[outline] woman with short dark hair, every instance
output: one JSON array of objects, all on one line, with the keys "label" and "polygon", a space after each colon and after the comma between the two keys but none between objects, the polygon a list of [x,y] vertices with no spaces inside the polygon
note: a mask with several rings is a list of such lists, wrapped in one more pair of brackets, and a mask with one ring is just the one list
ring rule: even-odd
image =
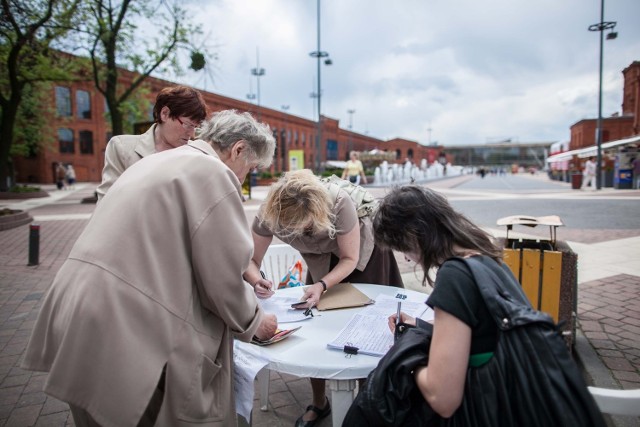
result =
[{"label": "woman with short dark hair", "polygon": [[201,94],[196,90],[186,86],[178,85],[162,89],[157,96],[153,111],[154,123],[143,135],[124,135],[114,136],[107,145],[105,153],[105,163],[102,174],[102,181],[96,190],[99,201],[102,199],[118,177],[130,166],[144,157],[152,154],[184,145],[195,136],[195,132],[207,115],[207,107]]}]

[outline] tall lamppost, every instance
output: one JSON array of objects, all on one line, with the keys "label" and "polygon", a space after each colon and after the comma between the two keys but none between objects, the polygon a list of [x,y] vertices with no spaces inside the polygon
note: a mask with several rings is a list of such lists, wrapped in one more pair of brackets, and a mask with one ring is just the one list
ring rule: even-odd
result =
[{"label": "tall lamppost", "polygon": [[601,174],[602,164],[602,152],[601,148],[602,140],[602,86],[603,64],[603,31],[608,30],[612,31],[607,36],[607,40],[611,40],[617,38],[617,33],[613,31],[616,25],[616,22],[604,22],[604,0],[601,0],[601,9],[600,22],[587,27],[589,31],[596,31],[600,32],[599,59],[599,79],[598,102],[598,114],[596,132],[597,158],[596,169],[596,189],[600,190],[602,186],[602,178]]},{"label": "tall lamppost", "polygon": [[283,172],[289,169],[287,159],[288,154],[289,132],[287,128],[287,113],[290,107],[289,105],[281,105],[281,108],[284,113],[285,123],[284,130],[284,134],[281,133],[281,143],[282,165],[282,170]]},{"label": "tall lamppost", "polygon": [[250,89],[246,96],[249,101],[250,104],[253,105],[253,101],[256,99],[256,95],[257,94],[253,93],[252,82],[250,78]]},{"label": "tall lamppost", "polygon": [[351,133],[353,126],[353,114],[357,111],[354,109],[348,109],[347,112],[349,115],[349,123],[348,127],[350,132],[348,139],[348,157],[353,149],[353,142],[351,137]]},{"label": "tall lamppost", "polygon": [[259,123],[261,120],[260,96],[260,77],[265,74],[265,68],[260,68],[259,63],[259,51],[257,47],[256,52],[256,60],[257,67],[251,69],[251,74],[256,76],[257,82],[257,98],[258,118]]},{"label": "tall lamppost", "polygon": [[317,98],[318,114],[315,157],[316,171],[320,171],[321,167],[321,150],[322,134],[321,111],[321,62],[324,57],[324,65],[332,65],[332,60],[328,58],[329,53],[321,50],[321,37],[320,14],[320,0],[317,0],[317,50],[310,53],[310,56],[317,59],[317,90],[316,94]]}]

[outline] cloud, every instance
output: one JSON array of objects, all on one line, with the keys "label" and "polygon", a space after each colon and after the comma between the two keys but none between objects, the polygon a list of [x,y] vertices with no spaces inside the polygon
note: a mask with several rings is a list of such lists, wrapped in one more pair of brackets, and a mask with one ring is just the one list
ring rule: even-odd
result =
[{"label": "cloud", "polygon": [[[349,108],[357,111],[352,115],[354,131],[383,139],[402,137],[426,144],[431,140],[446,145],[481,143],[496,137],[506,136],[522,141],[567,140],[572,123],[597,116],[599,33],[586,30],[600,19],[599,2],[540,0],[533,2],[502,0],[471,1],[421,0],[321,0],[321,50],[329,52],[333,65],[321,65],[322,113],[340,120],[343,127],[349,126]],[[289,104],[289,113],[315,120],[315,101],[309,94],[317,91],[317,61],[308,55],[317,49],[317,26],[316,1],[284,0],[217,0],[203,3],[192,1],[185,3],[219,47],[215,83],[205,89],[222,95],[244,100],[250,91],[257,92],[257,81],[249,71],[256,66],[256,49],[259,48],[260,65],[267,73],[260,79],[262,104],[275,110]],[[640,47],[640,3],[636,0],[610,0],[606,5],[605,20],[617,21],[618,39],[605,42],[603,90],[603,114],[607,116],[621,108],[622,92],[622,70],[639,57]],[[189,75],[186,82],[194,85],[198,76]]]}]

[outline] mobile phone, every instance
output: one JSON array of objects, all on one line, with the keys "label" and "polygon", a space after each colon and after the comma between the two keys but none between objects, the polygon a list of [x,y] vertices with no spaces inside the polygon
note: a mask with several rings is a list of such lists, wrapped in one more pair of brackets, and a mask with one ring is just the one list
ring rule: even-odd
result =
[{"label": "mobile phone", "polygon": [[307,301],[301,301],[293,304],[291,304],[291,308],[298,309],[296,308],[300,308],[306,304],[307,304]]}]

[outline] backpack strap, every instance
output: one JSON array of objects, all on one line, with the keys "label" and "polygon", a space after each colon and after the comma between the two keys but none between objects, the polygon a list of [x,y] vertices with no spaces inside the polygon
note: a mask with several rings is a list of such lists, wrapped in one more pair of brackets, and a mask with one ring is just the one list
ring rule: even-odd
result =
[{"label": "backpack strap", "polygon": [[480,257],[454,258],[465,263],[469,268],[492,317],[500,330],[508,330],[515,327],[535,322],[540,322],[554,324],[553,319],[547,314],[533,309],[521,287],[511,272],[501,266],[489,257],[484,256]]},{"label": "backpack strap", "polygon": [[377,210],[378,202],[369,192],[362,187],[354,184],[347,180],[344,180],[335,175],[331,175],[330,177],[321,178],[321,182],[323,182],[327,188],[334,203],[337,201],[337,198],[341,189],[347,193],[356,206],[357,213],[359,218],[370,216]]}]

